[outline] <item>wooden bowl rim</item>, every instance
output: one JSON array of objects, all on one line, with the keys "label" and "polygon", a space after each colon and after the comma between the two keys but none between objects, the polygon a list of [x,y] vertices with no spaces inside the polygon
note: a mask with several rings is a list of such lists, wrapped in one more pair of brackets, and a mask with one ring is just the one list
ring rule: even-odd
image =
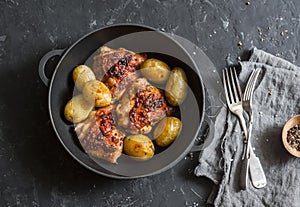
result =
[{"label": "wooden bowl rim", "polygon": [[296,157],[300,158],[300,151],[299,151],[294,148],[293,148],[288,144],[287,139],[287,133],[289,129],[298,124],[300,124],[300,114],[298,114],[289,119],[285,124],[282,131],[282,141],[284,145],[284,146],[289,153]]}]

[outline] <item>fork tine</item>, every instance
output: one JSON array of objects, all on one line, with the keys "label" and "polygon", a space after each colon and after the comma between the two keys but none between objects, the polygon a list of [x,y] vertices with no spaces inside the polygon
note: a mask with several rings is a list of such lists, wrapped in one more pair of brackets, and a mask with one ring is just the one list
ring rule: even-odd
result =
[{"label": "fork tine", "polygon": [[255,78],[257,74],[257,70],[256,69],[253,73],[253,77],[252,78],[251,83],[248,90],[248,98],[250,101],[251,95],[253,92],[255,85],[254,86],[255,82],[256,78]]},{"label": "fork tine", "polygon": [[241,100],[242,98],[242,91],[239,83],[239,79],[237,77],[236,71],[234,67],[234,73],[236,81],[239,94],[240,98]]},{"label": "fork tine", "polygon": [[244,95],[243,100],[248,100],[250,96],[250,92],[252,87],[253,79],[255,75],[256,69],[254,69],[251,74],[247,82],[247,86],[246,84]]},{"label": "fork tine", "polygon": [[249,99],[250,101],[253,94],[255,87],[258,76],[261,70],[259,69],[258,68],[255,72],[255,76],[254,74],[251,90],[249,92]]},{"label": "fork tine", "polygon": [[232,83],[233,89],[235,96],[235,101],[237,102],[241,100],[242,99],[240,85],[239,86],[239,81],[237,77],[236,70],[235,72],[235,68],[230,68],[230,71]]},{"label": "fork tine", "polygon": [[223,82],[225,93],[226,100],[228,105],[230,104],[230,102],[228,94],[227,83],[225,75],[226,77],[226,69],[223,69]]},{"label": "fork tine", "polygon": [[247,85],[245,90],[245,94],[243,100],[251,100],[251,98],[253,94],[253,92],[255,88],[255,84],[257,79],[260,72],[260,69],[255,69],[252,73],[250,77]]},{"label": "fork tine", "polygon": [[230,103],[236,102],[235,101],[233,94],[232,87],[232,86],[229,73],[227,68],[226,70],[225,68],[226,79],[226,83],[228,88],[227,88],[229,93],[229,97]]}]

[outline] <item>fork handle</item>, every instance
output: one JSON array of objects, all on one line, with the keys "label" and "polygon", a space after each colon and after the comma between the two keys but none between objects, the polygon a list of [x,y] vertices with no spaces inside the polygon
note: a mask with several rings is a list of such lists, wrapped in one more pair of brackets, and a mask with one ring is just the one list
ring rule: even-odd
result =
[{"label": "fork handle", "polygon": [[238,117],[239,119],[241,124],[244,137],[244,142],[247,143],[248,137],[248,132],[246,124],[245,119],[241,113]]},{"label": "fork handle", "polygon": [[[240,186],[242,190],[246,190],[248,185],[247,184],[248,180],[249,158],[247,154],[243,157],[242,161],[240,175]],[[244,142],[244,146],[242,147],[247,148],[247,142]]]},{"label": "fork handle", "polygon": [[255,188],[263,188],[265,185],[266,187],[267,182],[265,174],[259,159],[252,151],[252,155],[250,151],[249,166],[250,175],[252,183]]},{"label": "fork handle", "polygon": [[247,150],[248,144],[247,145],[248,137],[248,131],[247,129],[245,120],[242,114],[241,113],[238,117],[240,121],[242,128],[244,136],[244,144],[243,149],[246,153],[246,155],[242,157],[242,162],[240,176],[240,186],[242,190],[246,190],[247,188],[248,175],[249,161],[249,157],[247,153],[249,151]]}]

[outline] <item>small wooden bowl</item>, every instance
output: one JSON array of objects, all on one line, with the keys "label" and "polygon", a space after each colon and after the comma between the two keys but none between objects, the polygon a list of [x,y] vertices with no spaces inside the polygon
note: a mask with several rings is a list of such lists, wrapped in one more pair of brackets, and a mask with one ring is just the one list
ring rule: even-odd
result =
[{"label": "small wooden bowl", "polygon": [[300,158],[300,151],[299,151],[294,148],[293,148],[288,144],[287,139],[287,133],[289,130],[290,129],[296,125],[300,124],[300,114],[293,117],[289,120],[286,123],[283,128],[282,133],[282,140],[285,147],[289,153],[299,158]]}]

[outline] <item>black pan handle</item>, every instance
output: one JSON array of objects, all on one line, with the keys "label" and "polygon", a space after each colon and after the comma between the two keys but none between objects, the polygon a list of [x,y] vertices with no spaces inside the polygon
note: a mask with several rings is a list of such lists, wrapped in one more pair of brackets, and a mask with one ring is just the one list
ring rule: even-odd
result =
[{"label": "black pan handle", "polygon": [[204,122],[206,122],[208,124],[209,130],[207,137],[204,139],[206,140],[204,144],[196,145],[194,145],[190,151],[191,152],[196,152],[201,151],[211,143],[215,133],[215,123],[209,116],[205,114],[204,118]]},{"label": "black pan handle", "polygon": [[39,63],[39,75],[44,84],[48,87],[49,85],[50,79],[46,76],[45,72],[45,68],[46,64],[52,57],[57,56],[61,56],[64,51],[63,49],[56,49],[58,50],[54,50],[50,51],[44,55],[41,59]]}]

